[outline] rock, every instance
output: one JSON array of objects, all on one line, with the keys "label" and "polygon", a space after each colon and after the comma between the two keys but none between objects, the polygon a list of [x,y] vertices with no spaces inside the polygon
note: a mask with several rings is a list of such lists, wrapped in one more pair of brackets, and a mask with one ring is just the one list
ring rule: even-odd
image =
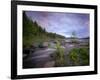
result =
[{"label": "rock", "polygon": [[55,61],[49,61],[51,62],[47,62],[44,66],[45,67],[51,67],[55,66]]}]

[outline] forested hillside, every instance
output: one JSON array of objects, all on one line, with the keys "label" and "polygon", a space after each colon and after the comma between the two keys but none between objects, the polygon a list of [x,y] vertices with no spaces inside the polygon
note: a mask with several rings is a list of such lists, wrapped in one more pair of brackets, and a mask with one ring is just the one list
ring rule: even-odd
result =
[{"label": "forested hillside", "polygon": [[54,40],[59,39],[63,39],[66,37],[57,34],[55,33],[50,33],[48,32],[39,25],[38,24],[35,20],[34,22],[30,19],[29,19],[25,13],[24,11],[23,14],[23,45],[24,47],[28,47],[32,45],[33,44],[39,43],[37,44],[41,43],[52,40],[53,39]]}]

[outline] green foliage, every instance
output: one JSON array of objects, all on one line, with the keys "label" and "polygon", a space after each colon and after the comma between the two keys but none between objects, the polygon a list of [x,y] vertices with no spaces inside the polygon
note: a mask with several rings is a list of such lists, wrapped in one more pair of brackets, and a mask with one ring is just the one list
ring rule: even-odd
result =
[{"label": "green foliage", "polygon": [[86,65],[89,64],[89,48],[80,48],[79,53],[81,53],[80,56],[81,63],[82,65]]},{"label": "green foliage", "polygon": [[56,43],[56,50],[55,54],[56,52],[55,59],[55,66],[64,66],[65,65],[64,60],[64,50],[61,46],[59,41],[56,41],[57,45]]},{"label": "green foliage", "polygon": [[26,14],[25,13],[24,11],[23,13],[23,45],[25,46],[29,46],[31,44],[32,40],[33,39],[29,39],[33,36],[33,30],[34,30],[32,26],[33,26],[33,22],[27,18]]},{"label": "green foliage", "polygon": [[73,64],[77,65],[79,63],[78,50],[79,49],[73,49],[70,53],[69,58],[70,56],[70,58],[73,62]]},{"label": "green foliage", "polygon": [[34,23],[29,17],[28,18],[26,14],[24,10],[23,15],[23,44],[25,47],[29,47],[34,44],[37,43],[39,43],[51,40],[52,39],[61,38],[65,38],[63,36],[53,33],[49,33],[45,31],[47,30],[44,29],[39,25],[38,24],[35,20]]},{"label": "green foliage", "polygon": [[73,65],[89,65],[89,48],[75,48],[71,50],[69,54],[70,60],[71,60]]}]

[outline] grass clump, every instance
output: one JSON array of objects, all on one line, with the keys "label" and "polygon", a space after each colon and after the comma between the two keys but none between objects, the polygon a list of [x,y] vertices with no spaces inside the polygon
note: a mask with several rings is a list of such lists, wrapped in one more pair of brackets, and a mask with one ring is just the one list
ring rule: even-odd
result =
[{"label": "grass clump", "polygon": [[56,41],[56,46],[55,59],[54,57],[55,61],[55,66],[64,66],[65,65],[64,56],[64,50],[61,46],[60,42],[58,41]]}]

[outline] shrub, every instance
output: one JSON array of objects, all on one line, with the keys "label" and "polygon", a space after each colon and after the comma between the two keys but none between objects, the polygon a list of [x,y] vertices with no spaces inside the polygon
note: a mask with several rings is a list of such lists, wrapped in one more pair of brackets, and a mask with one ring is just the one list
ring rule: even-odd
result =
[{"label": "shrub", "polygon": [[89,64],[89,48],[80,48],[79,53],[80,53],[81,65],[85,65]]},{"label": "shrub", "polygon": [[89,65],[89,48],[75,48],[71,50],[69,54],[70,60],[71,61],[73,65]]},{"label": "shrub", "polygon": [[59,41],[55,41],[58,43],[56,43],[56,47],[55,58],[54,57],[55,61],[55,66],[64,66],[64,50],[61,46]]},{"label": "shrub", "polygon": [[69,56],[74,65],[77,65],[79,62],[78,49],[74,48],[76,49],[71,50],[70,55]]}]

